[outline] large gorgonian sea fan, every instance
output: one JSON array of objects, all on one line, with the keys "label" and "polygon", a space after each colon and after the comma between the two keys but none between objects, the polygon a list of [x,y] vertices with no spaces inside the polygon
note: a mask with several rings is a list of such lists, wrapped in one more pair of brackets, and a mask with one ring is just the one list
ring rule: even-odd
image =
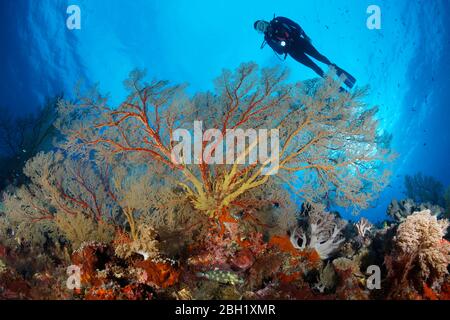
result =
[{"label": "large gorgonian sea fan", "polygon": [[[82,94],[74,101],[60,101],[58,126],[65,136],[65,140],[59,147],[81,154],[92,155],[92,151],[99,157],[106,159],[122,154],[129,155],[130,161],[145,162],[150,160],[158,162],[171,169],[169,174],[179,180],[185,195],[196,209],[214,217],[219,217],[225,214],[252,189],[263,188],[270,179],[278,178],[294,189],[303,200],[313,202],[328,202],[357,209],[367,207],[369,203],[387,183],[388,173],[383,167],[386,160],[390,159],[390,153],[377,144],[378,123],[375,119],[377,108],[368,108],[363,101],[367,89],[357,89],[350,93],[342,91],[339,83],[330,76],[323,80],[294,83],[287,82],[287,71],[278,67],[259,70],[255,63],[245,63],[233,72],[226,70],[217,78],[213,92],[199,93],[190,98],[181,85],[170,86],[168,82],[155,80],[145,83],[143,72],[133,71],[125,84],[130,93],[127,99],[117,107],[109,106],[107,99],[95,90]],[[172,139],[174,131],[179,128],[191,129],[194,121],[203,121],[203,131],[213,128],[221,130],[224,136],[227,129],[280,129],[279,170],[276,175],[264,175],[268,163],[209,165],[204,160],[197,164],[176,164],[170,159],[174,146]],[[255,147],[248,143],[238,156],[247,156]],[[214,153],[217,146],[213,145],[208,155]],[[202,146],[203,152],[207,145],[205,141]]]}]

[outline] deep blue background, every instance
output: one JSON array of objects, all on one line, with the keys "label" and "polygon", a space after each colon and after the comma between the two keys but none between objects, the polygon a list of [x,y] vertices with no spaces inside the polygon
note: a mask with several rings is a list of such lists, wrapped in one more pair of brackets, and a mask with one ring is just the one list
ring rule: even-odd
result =
[{"label": "deep blue background", "polygon": [[[223,68],[234,68],[242,62],[254,61],[264,66],[282,63],[290,67],[292,80],[307,79],[315,76],[312,72],[289,59],[283,63],[269,49],[259,50],[262,38],[251,28],[255,19],[271,19],[274,13],[290,17],[300,23],[318,48],[333,61],[356,76],[360,85],[370,84],[372,91],[368,103],[379,105],[381,126],[394,134],[393,146],[400,156],[393,167],[393,181],[371,210],[363,214],[374,220],[383,219],[388,202],[394,197],[402,198],[404,174],[420,172],[439,178],[445,185],[450,185],[450,135],[449,131],[450,63],[447,53],[450,46],[450,35],[446,23],[450,10],[450,0],[287,0],[283,1],[201,0],[130,0],[0,0],[0,34],[2,46],[0,53],[0,103],[20,114],[36,110],[45,98],[63,92],[68,96],[79,79],[100,83],[102,90],[110,93],[113,102],[118,103],[125,94],[121,83],[134,67],[146,68],[151,76],[190,84],[190,92],[211,89],[213,80]],[[71,31],[66,28],[66,8],[70,3],[81,6],[82,29]],[[372,3],[382,8],[382,29],[373,31],[366,28],[366,9]]]}]

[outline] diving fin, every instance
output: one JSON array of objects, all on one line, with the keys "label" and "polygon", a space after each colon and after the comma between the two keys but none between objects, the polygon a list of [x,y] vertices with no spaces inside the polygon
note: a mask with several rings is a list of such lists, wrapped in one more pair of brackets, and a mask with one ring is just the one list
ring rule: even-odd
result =
[{"label": "diving fin", "polygon": [[344,81],[345,85],[351,89],[353,88],[356,82],[354,82],[350,81],[347,77]]},{"label": "diving fin", "polygon": [[339,93],[348,93],[348,90],[344,88],[341,86],[339,89]]},{"label": "diving fin", "polygon": [[337,76],[341,78],[345,84],[345,85],[351,89],[355,84],[357,80],[350,74],[344,70],[335,65],[332,66],[336,69],[336,72]]}]

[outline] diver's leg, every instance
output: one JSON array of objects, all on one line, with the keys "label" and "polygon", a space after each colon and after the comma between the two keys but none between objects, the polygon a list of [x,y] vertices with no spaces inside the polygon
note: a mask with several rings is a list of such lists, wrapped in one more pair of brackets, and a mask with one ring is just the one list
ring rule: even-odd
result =
[{"label": "diver's leg", "polygon": [[321,77],[324,77],[325,75],[324,71],[315,63],[303,52],[299,50],[291,50],[293,51],[289,52],[290,56],[293,58],[297,61],[310,68]]},{"label": "diver's leg", "polygon": [[[333,63],[327,58],[318,52],[318,51],[310,42],[305,39],[301,38],[298,42],[296,46],[296,52],[300,52],[300,51],[304,52],[303,54],[306,58],[311,61],[310,63],[314,64],[317,68],[321,69],[304,54],[306,54],[327,65],[335,68],[337,74],[340,78],[343,74],[344,76],[343,82],[351,89],[355,84],[357,80],[350,74]],[[323,77],[324,77],[322,70],[322,74],[317,73]],[[303,63],[306,65],[306,63],[302,62]],[[312,68],[314,67],[309,66]]]},{"label": "diver's leg", "polygon": [[330,65],[332,65],[332,62],[326,57],[319,52],[310,42],[303,38],[300,40],[304,49],[304,52],[315,59],[329,66]]},{"label": "diver's leg", "polygon": [[318,51],[310,42],[305,39],[301,38],[301,44],[304,48],[305,53],[321,62],[326,64],[331,67],[334,67],[338,76],[344,75],[344,82],[347,86],[351,88],[355,85],[356,79],[350,74],[333,63],[327,58],[318,52]]}]

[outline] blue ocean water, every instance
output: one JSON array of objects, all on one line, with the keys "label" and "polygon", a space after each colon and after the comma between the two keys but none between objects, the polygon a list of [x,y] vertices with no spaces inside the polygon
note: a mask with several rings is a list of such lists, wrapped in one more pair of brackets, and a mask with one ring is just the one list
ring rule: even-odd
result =
[{"label": "blue ocean water", "polygon": [[[300,23],[319,50],[337,64],[357,77],[359,86],[369,84],[372,88],[368,103],[380,106],[380,127],[394,134],[393,147],[400,156],[392,167],[393,175],[392,182],[372,208],[362,213],[373,221],[384,220],[386,208],[392,198],[402,198],[404,175],[419,172],[438,178],[444,185],[450,185],[450,117],[448,102],[450,98],[450,59],[446,54],[450,48],[450,33],[446,24],[450,10],[450,0],[281,0],[277,1],[199,0],[133,0],[0,0],[0,7],[0,78],[0,103],[19,114],[35,111],[45,98],[61,93],[69,96],[77,80],[84,79],[100,83],[100,89],[110,93],[112,101],[118,103],[125,95],[122,82],[131,70],[137,67],[147,69],[150,75],[175,82],[188,82],[190,92],[211,89],[213,80],[223,68],[234,68],[242,62],[254,61],[263,66],[282,64],[291,68],[291,79],[296,80],[316,77],[311,71],[292,60],[280,61],[269,48],[259,49],[262,39],[253,29],[253,22],[257,19],[270,20],[274,14],[286,16]],[[377,4],[382,10],[382,30],[369,30],[366,26],[367,6]],[[67,6],[77,4],[81,9],[81,30],[66,29]]]}]

